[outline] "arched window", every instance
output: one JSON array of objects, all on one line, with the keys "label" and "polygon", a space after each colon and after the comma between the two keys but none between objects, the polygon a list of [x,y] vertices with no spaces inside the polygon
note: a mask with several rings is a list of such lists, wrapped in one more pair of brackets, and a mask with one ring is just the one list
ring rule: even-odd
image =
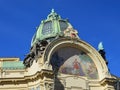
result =
[{"label": "arched window", "polygon": [[47,21],[49,22],[44,23],[42,31],[43,36],[44,35],[52,33],[52,28],[53,30],[52,25],[52,21]]},{"label": "arched window", "polygon": [[67,29],[68,25],[67,22],[60,20],[59,22],[60,26],[60,30],[63,31],[66,29]]}]

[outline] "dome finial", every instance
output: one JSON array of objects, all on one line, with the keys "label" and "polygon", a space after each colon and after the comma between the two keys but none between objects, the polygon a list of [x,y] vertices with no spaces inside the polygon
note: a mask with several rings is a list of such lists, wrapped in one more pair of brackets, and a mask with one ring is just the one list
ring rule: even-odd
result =
[{"label": "dome finial", "polygon": [[104,50],[103,43],[101,41],[98,45],[98,52],[100,50]]},{"label": "dome finial", "polygon": [[52,19],[50,20],[55,19],[61,19],[60,15],[57,14],[54,10],[53,8],[51,11],[51,12],[47,17],[48,20]]},{"label": "dome finial", "polygon": [[51,12],[54,13],[55,12],[53,8],[52,8]]}]

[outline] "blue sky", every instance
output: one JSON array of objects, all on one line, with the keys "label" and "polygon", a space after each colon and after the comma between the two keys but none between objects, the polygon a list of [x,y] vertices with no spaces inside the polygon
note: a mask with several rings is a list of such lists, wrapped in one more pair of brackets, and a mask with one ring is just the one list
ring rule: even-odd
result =
[{"label": "blue sky", "polygon": [[109,63],[109,68],[111,73],[116,75],[120,77],[120,70],[119,72],[120,64],[120,37],[119,39],[120,31],[120,1],[118,0],[0,0],[0,51],[0,57],[18,57],[22,60],[24,59],[24,55],[28,53],[29,52],[31,39],[33,35],[36,31],[36,27],[40,24],[41,20],[46,19],[47,15],[50,13],[52,8],[54,8],[57,13],[61,15],[62,18],[68,18],[73,27],[78,30],[80,38],[84,40],[90,44],[95,48],[97,49],[98,44],[101,40],[103,42],[106,53],[106,56]]}]

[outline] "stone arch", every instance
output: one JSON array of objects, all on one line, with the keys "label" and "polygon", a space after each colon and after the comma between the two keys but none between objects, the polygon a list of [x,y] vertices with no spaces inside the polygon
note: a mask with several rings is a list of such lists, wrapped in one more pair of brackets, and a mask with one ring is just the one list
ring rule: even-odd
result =
[{"label": "stone arch", "polygon": [[44,56],[44,62],[45,64],[46,62],[47,68],[51,69],[50,60],[52,54],[58,49],[62,47],[66,47],[64,46],[68,47],[71,46],[69,47],[74,47],[81,50],[82,51],[84,51],[93,61],[98,71],[99,78],[100,80],[106,77],[106,76],[110,76],[109,71],[108,73],[108,69],[105,62],[98,52],[90,45],[83,41],[82,40],[74,39],[60,38],[61,39],[57,39],[49,44],[45,51]]}]

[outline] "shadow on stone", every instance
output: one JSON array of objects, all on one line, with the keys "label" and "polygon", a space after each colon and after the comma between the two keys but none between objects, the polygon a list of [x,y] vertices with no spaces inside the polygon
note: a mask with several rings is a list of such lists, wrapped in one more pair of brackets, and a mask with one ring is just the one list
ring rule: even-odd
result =
[{"label": "shadow on stone", "polygon": [[56,76],[54,83],[55,81],[54,86],[54,90],[65,90],[64,87],[64,86],[58,78]]}]

